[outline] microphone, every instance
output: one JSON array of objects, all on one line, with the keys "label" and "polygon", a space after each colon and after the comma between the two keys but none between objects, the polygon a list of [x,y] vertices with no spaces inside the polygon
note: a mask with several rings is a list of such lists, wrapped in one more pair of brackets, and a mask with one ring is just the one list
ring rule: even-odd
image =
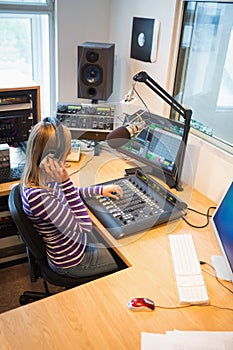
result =
[{"label": "microphone", "polygon": [[130,102],[134,100],[134,87],[136,83],[135,81],[132,85],[132,88],[130,89],[125,97],[124,102]]},{"label": "microphone", "polygon": [[123,125],[112,131],[107,135],[106,140],[108,144],[111,148],[117,149],[125,144],[130,140],[132,136],[136,135],[141,132],[144,128],[145,124],[145,121],[141,120],[140,122],[136,122],[132,124],[127,125]]},{"label": "microphone", "polygon": [[133,101],[134,91],[132,87],[131,91],[130,89],[128,93],[125,97],[124,102],[129,102]]}]

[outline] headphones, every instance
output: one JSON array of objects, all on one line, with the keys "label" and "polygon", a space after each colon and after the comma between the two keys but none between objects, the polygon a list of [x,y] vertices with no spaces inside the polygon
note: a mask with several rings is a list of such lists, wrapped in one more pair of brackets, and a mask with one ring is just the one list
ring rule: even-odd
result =
[{"label": "headphones", "polygon": [[43,159],[49,156],[50,157],[57,159],[59,161],[60,161],[65,149],[65,138],[63,129],[60,122],[57,118],[47,117],[46,117],[41,121],[45,124],[49,124],[53,126],[55,131],[56,142],[56,146],[55,149],[49,149],[49,148],[45,151],[43,155]]}]

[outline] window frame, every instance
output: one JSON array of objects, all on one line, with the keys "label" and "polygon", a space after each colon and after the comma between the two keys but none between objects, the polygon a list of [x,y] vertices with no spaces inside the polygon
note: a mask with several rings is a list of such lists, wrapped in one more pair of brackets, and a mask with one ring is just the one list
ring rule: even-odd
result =
[{"label": "window frame", "polygon": [[0,0],[0,6],[1,10],[8,11],[21,11],[25,13],[28,12],[35,11],[42,12],[53,11],[54,5],[55,0],[46,0],[46,3],[40,3],[32,1],[27,3],[18,1],[12,2],[5,0]]},{"label": "window frame", "polygon": [[[46,3],[33,3],[33,0],[29,3],[21,3],[16,1],[13,3],[5,1],[0,0],[0,13],[18,15],[48,15],[49,45],[49,71],[50,101],[49,105],[50,115],[54,109],[56,96],[55,63],[55,17],[54,13],[55,9],[55,0],[46,0]],[[43,76],[41,68],[38,62],[41,59],[35,59],[35,57],[40,57],[42,51],[40,45],[32,45],[32,52],[33,72],[36,66],[38,71],[38,75]],[[32,41],[35,40],[35,33],[36,31],[32,29]],[[36,78],[32,79],[38,82]],[[39,35],[43,35],[40,32]]]},{"label": "window frame", "polygon": [[[178,62],[183,31],[184,27],[185,19],[185,10],[187,3],[191,2],[206,3],[210,2],[223,3],[232,3],[233,5],[233,0],[217,0],[219,1],[213,0],[182,0],[181,3],[182,9],[180,13],[181,24],[180,31],[180,35],[178,40],[177,63],[175,71],[173,90],[173,96],[177,95],[177,85],[176,79],[179,74],[178,72],[181,67]],[[221,139],[221,140],[216,137],[211,136],[192,127],[191,126],[190,132],[200,138],[218,148],[232,155],[233,153],[233,146],[227,142]],[[180,76],[180,85],[182,85],[186,75],[186,71],[187,67],[186,65],[187,57],[185,57],[183,63],[186,67],[183,72]],[[171,110],[170,113],[170,118],[178,120],[180,119],[178,115]],[[190,56],[189,55],[190,46],[186,55],[186,56]],[[218,112],[223,108],[218,107]],[[224,107],[225,112],[227,108]]]}]

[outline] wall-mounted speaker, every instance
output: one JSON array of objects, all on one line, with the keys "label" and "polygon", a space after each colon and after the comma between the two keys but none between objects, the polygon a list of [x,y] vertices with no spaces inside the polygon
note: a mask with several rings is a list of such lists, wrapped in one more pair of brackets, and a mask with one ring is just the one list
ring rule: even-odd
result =
[{"label": "wall-mounted speaker", "polygon": [[160,23],[157,19],[147,18],[143,18],[133,17],[132,33],[131,44],[131,50],[130,57],[141,61],[150,62],[154,62],[157,60],[157,56],[159,36]]},{"label": "wall-mounted speaker", "polygon": [[115,44],[90,42],[86,42],[79,45],[78,48],[78,97],[83,98],[95,100],[102,100],[106,101],[111,94],[113,89],[114,58],[114,54]]}]

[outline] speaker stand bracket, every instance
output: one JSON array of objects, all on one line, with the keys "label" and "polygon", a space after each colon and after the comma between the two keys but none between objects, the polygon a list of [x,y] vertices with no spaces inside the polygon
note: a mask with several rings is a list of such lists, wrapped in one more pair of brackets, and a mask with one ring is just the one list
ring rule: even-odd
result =
[{"label": "speaker stand bracket", "polygon": [[96,99],[92,99],[91,103],[94,104],[98,104],[98,100]]}]

